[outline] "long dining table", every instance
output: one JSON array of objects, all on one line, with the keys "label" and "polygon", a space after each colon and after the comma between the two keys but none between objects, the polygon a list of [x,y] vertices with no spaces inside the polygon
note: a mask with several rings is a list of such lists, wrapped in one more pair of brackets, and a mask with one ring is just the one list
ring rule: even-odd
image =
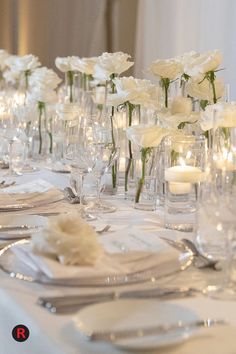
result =
[{"label": "long dining table", "polygon": [[[52,314],[37,304],[38,296],[93,293],[95,291],[107,291],[107,289],[85,288],[71,288],[59,286],[44,285],[12,278],[4,272],[0,270],[0,354],[40,354],[44,353],[51,354],[105,354],[118,353],[122,351],[109,343],[92,343],[85,339],[74,327],[72,319],[75,314]],[[197,331],[191,338],[177,345],[168,346],[150,351],[150,353],[193,354],[205,353],[224,354],[236,354],[236,302],[215,299],[200,291],[192,296],[181,298],[172,298],[168,300],[159,300],[181,305],[193,311],[201,318],[216,318],[228,320],[227,325]],[[168,246],[158,237],[168,235],[172,232],[164,229],[162,220],[163,216],[160,210],[152,211],[143,211],[134,209],[131,202],[124,199],[122,195],[109,197],[104,195],[103,197],[118,208],[114,213],[98,215],[98,223],[111,225],[111,230],[100,236],[101,242],[109,247],[119,247],[121,252],[130,249],[163,252]],[[198,269],[193,266],[188,269],[160,280],[157,285],[161,287],[186,286],[202,289],[215,277],[222,277],[221,273],[210,269]],[[3,177],[4,171],[0,174],[2,179],[9,181],[15,180],[18,185],[39,180],[44,180],[56,187],[62,189],[69,185],[69,174],[56,173],[43,168],[38,171],[14,178]],[[12,329],[19,324],[26,325],[30,331],[29,339],[21,343],[14,340],[12,336]],[[131,285],[124,285],[122,289],[132,289],[148,287],[148,283]],[[80,205],[72,205],[63,200],[65,211],[76,210]],[[181,237],[177,231],[174,231],[175,237]],[[13,218],[16,212],[11,212]],[[158,316],[158,312],[151,315]],[[25,213],[31,213],[28,209]]]}]

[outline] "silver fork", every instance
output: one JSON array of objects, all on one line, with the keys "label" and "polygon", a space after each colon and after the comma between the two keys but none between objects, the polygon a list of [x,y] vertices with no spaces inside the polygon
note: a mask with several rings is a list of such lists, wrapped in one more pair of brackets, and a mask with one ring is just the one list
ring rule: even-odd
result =
[{"label": "silver fork", "polygon": [[198,268],[210,268],[216,270],[221,270],[218,266],[218,260],[214,260],[207,257],[202,254],[197,248],[195,244],[191,241],[187,239],[181,239],[180,241],[176,241],[165,237],[159,237],[171,246],[176,249],[182,252],[187,253],[187,252],[194,258],[193,260],[193,264]]}]

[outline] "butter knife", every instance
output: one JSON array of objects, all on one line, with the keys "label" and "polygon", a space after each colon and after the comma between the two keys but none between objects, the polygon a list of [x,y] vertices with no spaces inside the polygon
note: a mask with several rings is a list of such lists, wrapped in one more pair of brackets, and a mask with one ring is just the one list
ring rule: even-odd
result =
[{"label": "butter knife", "polygon": [[219,325],[226,325],[227,321],[223,319],[212,319],[208,318],[206,319],[198,320],[191,322],[182,322],[180,321],[176,323],[168,325],[160,325],[149,327],[129,329],[108,331],[95,331],[91,333],[88,337],[90,341],[97,341],[114,342],[118,340],[133,338],[138,338],[148,336],[164,334],[181,329],[182,330],[188,330],[201,327],[207,328]]}]

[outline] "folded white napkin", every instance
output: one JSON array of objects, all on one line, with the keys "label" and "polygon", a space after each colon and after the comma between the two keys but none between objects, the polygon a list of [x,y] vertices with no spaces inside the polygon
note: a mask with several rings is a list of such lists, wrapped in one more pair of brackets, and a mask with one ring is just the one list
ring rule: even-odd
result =
[{"label": "folded white napkin", "polygon": [[87,278],[100,276],[130,274],[148,269],[153,267],[157,267],[157,275],[162,276],[169,274],[180,269],[179,253],[173,250],[166,252],[159,253],[141,252],[113,253],[111,254],[105,253],[99,258],[93,266],[73,266],[63,265],[54,259],[34,253],[30,244],[23,245],[17,245],[11,249],[21,262],[28,266],[33,272],[42,272],[50,278],[59,279]]}]

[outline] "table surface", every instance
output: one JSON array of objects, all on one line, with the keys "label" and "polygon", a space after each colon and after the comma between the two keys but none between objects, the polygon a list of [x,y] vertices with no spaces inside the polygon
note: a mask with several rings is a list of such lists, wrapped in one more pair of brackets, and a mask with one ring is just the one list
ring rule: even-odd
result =
[{"label": "table surface", "polygon": [[[99,353],[103,354],[120,353],[121,351],[108,344],[89,343],[74,330],[72,322],[73,315],[53,315],[36,304],[37,298],[41,295],[63,294],[66,290],[59,287],[44,286],[39,284],[25,282],[9,278],[5,273],[0,272],[0,354],[40,354],[44,353],[67,354],[92,354]],[[154,350],[149,353],[195,354],[211,352],[215,354],[236,354],[236,302],[216,300],[200,295],[192,297],[169,301],[173,303],[180,304],[192,310],[202,318],[223,318],[229,320],[229,325],[200,331],[185,343],[175,346]],[[161,226],[160,218],[157,212],[147,212],[134,210],[128,201],[123,201],[121,197],[112,201],[119,208],[116,213],[104,215],[103,219],[106,223],[125,226],[120,229],[121,237],[125,237],[129,229],[135,227],[142,231],[147,237],[147,241],[158,237],[163,230]],[[168,278],[164,286],[173,285],[201,286],[201,282],[212,277],[215,272],[195,270],[191,272],[183,272],[177,276]],[[40,178],[45,180],[62,189],[68,185],[68,175],[58,174],[44,170],[27,174],[16,179],[18,184]],[[25,343],[19,343],[14,341],[11,335],[11,331],[18,324],[25,324],[30,330],[30,337]],[[73,290],[67,288],[67,292],[85,292],[89,289]],[[104,243],[108,236],[104,235]]]}]

